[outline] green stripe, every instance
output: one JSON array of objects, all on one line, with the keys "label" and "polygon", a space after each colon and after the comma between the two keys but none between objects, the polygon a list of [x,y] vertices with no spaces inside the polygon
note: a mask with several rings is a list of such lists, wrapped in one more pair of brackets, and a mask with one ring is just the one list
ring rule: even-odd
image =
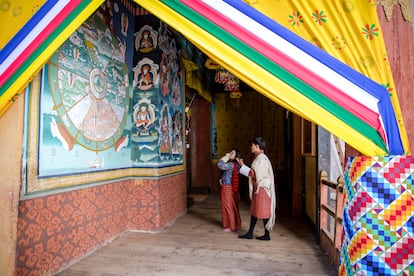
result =
[{"label": "green stripe", "polygon": [[225,43],[236,51],[243,55],[257,64],[276,77],[295,89],[315,103],[360,133],[374,142],[375,144],[386,152],[388,151],[383,140],[377,131],[372,127],[333,101],[290,73],[235,37],[222,29],[207,19],[185,5],[176,0],[159,0],[163,3],[187,19],[195,24],[200,28],[214,36]]},{"label": "green stripe", "polygon": [[[48,46],[53,43],[53,42],[74,20],[90,3],[92,1],[82,1],[63,21],[45,40],[28,58],[13,74],[5,83],[0,89],[0,98],[7,91],[20,76],[24,74],[24,73],[33,62],[40,56],[41,56]],[[67,37],[68,38],[73,33],[69,33]],[[56,50],[61,46],[59,45],[55,50]]]}]

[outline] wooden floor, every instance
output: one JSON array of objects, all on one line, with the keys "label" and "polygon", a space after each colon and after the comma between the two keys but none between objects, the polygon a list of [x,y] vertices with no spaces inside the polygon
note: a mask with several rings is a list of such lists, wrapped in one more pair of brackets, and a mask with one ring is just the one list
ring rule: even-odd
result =
[{"label": "wooden floor", "polygon": [[[327,258],[319,248],[309,227],[300,219],[291,219],[285,215],[280,215],[277,220],[277,224],[271,233],[271,240],[267,241],[239,239],[238,235],[246,232],[248,228],[250,217],[247,204],[241,203],[240,210],[243,223],[242,230],[238,233],[224,233],[221,224],[220,201],[218,196],[214,194],[192,196],[187,213],[176,220],[170,227],[159,233],[146,233],[128,232],[101,249],[61,272],[59,276],[100,275],[245,275],[336,275],[328,264]],[[262,220],[258,220],[254,234],[258,236],[263,234],[263,225]]]}]

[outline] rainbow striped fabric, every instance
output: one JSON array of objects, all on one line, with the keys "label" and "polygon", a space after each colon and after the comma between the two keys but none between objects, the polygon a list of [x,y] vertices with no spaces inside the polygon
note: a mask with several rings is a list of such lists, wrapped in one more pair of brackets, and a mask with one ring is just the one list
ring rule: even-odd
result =
[{"label": "rainbow striped fabric", "polygon": [[[404,126],[400,117],[398,105],[392,103],[389,93],[386,87],[365,76],[313,44],[307,41],[253,7],[258,1],[220,0],[164,0],[156,1],[136,0],[137,3],[183,34],[188,39],[210,57],[255,89],[280,105],[332,132],[365,155],[374,156],[407,154],[409,150]],[[32,77],[63,42],[103,1],[53,0],[44,2],[27,22],[7,43],[0,53],[0,114],[1,116]],[[321,22],[327,19],[318,11],[316,18]],[[277,1],[281,6],[292,1]],[[244,2],[252,2],[250,6]],[[300,21],[299,14],[295,14]]]},{"label": "rainbow striped fabric", "polygon": [[[162,19],[185,35],[190,41],[223,66],[234,73],[245,82],[274,101],[305,118],[315,122],[341,138],[364,154],[371,155],[403,154],[407,152],[403,145],[404,131],[400,132],[401,126],[398,121],[387,88],[373,81],[295,34],[244,2],[265,2],[263,1],[248,1],[226,0],[221,1],[201,0],[164,0],[151,2],[138,0],[139,4]],[[282,7],[282,2],[293,2],[291,1],[278,1]]]},{"label": "rainbow striped fabric", "polygon": [[102,4],[103,0],[51,0],[45,1],[27,0],[20,0],[16,1],[9,1],[2,3],[2,12],[5,14],[0,17],[1,26],[13,30],[13,26],[21,27],[12,34],[6,33],[0,40],[2,44],[2,48],[0,54],[0,117],[4,113],[21,93],[33,77],[42,67],[63,42]]}]

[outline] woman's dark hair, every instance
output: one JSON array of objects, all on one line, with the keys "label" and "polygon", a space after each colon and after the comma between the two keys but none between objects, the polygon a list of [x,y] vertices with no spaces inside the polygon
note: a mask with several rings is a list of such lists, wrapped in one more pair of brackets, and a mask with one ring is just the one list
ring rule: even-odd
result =
[{"label": "woman's dark hair", "polygon": [[241,159],[242,157],[241,151],[237,149],[234,149],[236,154],[235,157],[236,158],[237,158]]},{"label": "woman's dark hair", "polygon": [[261,137],[257,137],[252,140],[252,144],[258,145],[261,150],[264,150],[266,146],[266,144],[263,138]]}]

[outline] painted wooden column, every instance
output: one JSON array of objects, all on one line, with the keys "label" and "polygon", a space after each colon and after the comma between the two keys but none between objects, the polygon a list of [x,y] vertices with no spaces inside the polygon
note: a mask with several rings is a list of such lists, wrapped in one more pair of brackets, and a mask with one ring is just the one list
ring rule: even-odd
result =
[{"label": "painted wooden column", "polygon": [[6,276],[14,274],[16,251],[16,243],[19,199],[22,179],[21,178],[21,159],[22,143],[21,138],[23,126],[23,111],[24,107],[23,100],[24,97],[19,97],[15,103],[10,108],[0,119],[0,129],[2,129],[2,133],[0,136],[0,145],[1,150],[0,161],[0,217],[0,274]]},{"label": "painted wooden column", "polygon": [[302,166],[301,143],[301,118],[295,114],[293,117],[293,137],[294,141],[293,142],[293,174],[300,177],[293,177],[292,182],[292,216],[300,216],[302,213],[302,176],[303,170]]}]

